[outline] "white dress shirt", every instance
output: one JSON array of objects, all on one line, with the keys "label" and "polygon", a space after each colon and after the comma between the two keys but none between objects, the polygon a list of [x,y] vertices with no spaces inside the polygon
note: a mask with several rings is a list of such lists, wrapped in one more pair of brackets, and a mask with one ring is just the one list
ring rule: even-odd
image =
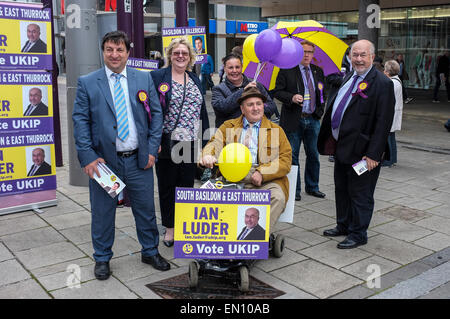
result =
[{"label": "white dress shirt", "polygon": [[[121,152],[134,150],[138,148],[138,138],[137,131],[131,106],[128,88],[127,76],[126,67],[120,74],[124,75],[120,79],[120,83],[124,92],[127,111],[128,122],[129,134],[127,138],[123,141],[116,136],[116,151]],[[116,80],[112,74],[114,73],[105,64],[105,69],[108,80],[109,85],[112,98],[114,103],[114,85]]]}]

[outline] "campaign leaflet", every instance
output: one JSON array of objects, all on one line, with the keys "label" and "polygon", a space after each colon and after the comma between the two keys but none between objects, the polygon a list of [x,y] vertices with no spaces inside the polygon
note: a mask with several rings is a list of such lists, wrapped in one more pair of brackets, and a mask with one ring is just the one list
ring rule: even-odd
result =
[{"label": "campaign leaflet", "polygon": [[[268,259],[270,215],[270,191],[266,190],[232,189],[214,189],[176,188],[175,199],[175,229],[174,258],[204,259]],[[252,231],[247,230],[249,223],[246,217],[246,212],[257,212],[257,217],[253,219]]]},{"label": "campaign leaflet", "polygon": [[94,172],[94,178],[105,191],[114,199],[126,186],[124,182],[113,172],[110,169],[106,164],[102,163],[98,163],[97,168],[100,174],[100,177]]}]

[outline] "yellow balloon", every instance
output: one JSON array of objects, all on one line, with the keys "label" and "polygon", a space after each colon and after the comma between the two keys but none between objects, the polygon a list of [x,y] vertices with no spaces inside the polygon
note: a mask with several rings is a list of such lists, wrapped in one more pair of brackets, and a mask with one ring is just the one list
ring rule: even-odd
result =
[{"label": "yellow balloon", "polygon": [[257,56],[256,57],[255,49],[254,51],[256,36],[257,38],[258,34],[252,34],[245,39],[243,46],[243,55],[247,58],[252,62],[258,63],[260,62]]},{"label": "yellow balloon", "polygon": [[221,173],[225,178],[227,180],[231,182],[238,182],[242,180],[248,173],[252,165],[252,156],[250,151],[244,144],[238,143],[232,143],[225,146],[222,150],[219,156],[218,161],[218,165]]}]

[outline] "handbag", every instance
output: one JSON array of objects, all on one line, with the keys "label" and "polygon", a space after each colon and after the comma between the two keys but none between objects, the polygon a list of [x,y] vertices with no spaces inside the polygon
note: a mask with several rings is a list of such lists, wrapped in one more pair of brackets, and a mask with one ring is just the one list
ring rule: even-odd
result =
[{"label": "handbag", "polygon": [[[171,152],[173,147],[181,141],[175,140],[174,141],[171,137],[173,132],[173,129],[171,132],[167,133],[163,133],[161,139],[161,151],[158,155],[158,158],[167,159],[171,158]],[[181,104],[180,111],[178,114],[176,122],[174,126],[174,130],[175,130],[179,122],[180,118],[183,108],[185,99],[186,91],[186,74],[185,72],[184,77],[183,96]]]}]

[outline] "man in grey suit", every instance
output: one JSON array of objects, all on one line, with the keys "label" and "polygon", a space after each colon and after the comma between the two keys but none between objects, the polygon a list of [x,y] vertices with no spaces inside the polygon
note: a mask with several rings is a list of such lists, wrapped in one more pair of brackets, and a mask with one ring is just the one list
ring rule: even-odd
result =
[{"label": "man in grey suit", "polygon": [[[85,172],[91,178],[89,183],[92,220],[91,230],[96,264],[94,272],[97,279],[104,280],[110,277],[109,261],[113,256],[112,248],[114,237],[114,226],[117,198],[112,198],[93,178],[94,171],[100,177],[97,167],[98,162],[105,163],[126,185],[129,191],[132,211],[136,221],[137,237],[142,246],[141,260],[159,270],[170,270],[170,265],[158,252],[159,235],[156,222],[153,194],[154,190],[153,170],[162,132],[162,111],[150,74],[126,67],[130,49],[130,41],[123,31],[114,31],[105,35],[102,41],[102,48],[105,67],[79,78],[73,113],[74,135],[79,161]],[[144,105],[137,100],[137,94],[142,91],[147,93],[151,116],[151,120],[145,109]]]}]

